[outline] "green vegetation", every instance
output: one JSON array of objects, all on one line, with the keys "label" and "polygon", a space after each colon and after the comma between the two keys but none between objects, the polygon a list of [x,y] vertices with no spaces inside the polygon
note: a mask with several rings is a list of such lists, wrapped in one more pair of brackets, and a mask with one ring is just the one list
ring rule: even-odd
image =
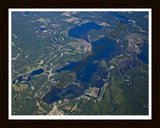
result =
[{"label": "green vegetation", "polygon": [[[43,96],[51,90],[51,87],[59,86],[59,79],[63,81],[62,76],[70,70],[66,70],[58,73],[56,70],[68,65],[70,62],[74,62],[82,60],[82,56],[87,56],[92,49],[91,43],[109,35],[119,24],[121,20],[105,12],[66,12],[66,14],[63,12],[30,12],[27,16],[23,16],[22,12],[13,12],[12,15],[12,68],[12,82],[19,77],[23,77],[38,69],[42,69],[45,71],[38,75],[33,75],[30,80],[24,78],[20,81],[16,80],[14,84],[12,83],[12,115],[46,115],[55,107],[57,111],[63,111],[65,115],[148,115],[148,65],[138,58],[138,56],[141,52],[140,48],[142,48],[143,44],[148,44],[148,36],[145,32],[148,30],[147,15],[146,13],[141,13],[117,12],[117,14],[121,15],[131,20],[135,20],[136,23],[129,22],[126,29],[118,35],[118,37],[114,39],[117,43],[116,47],[120,47],[120,53],[110,60],[105,58],[95,60],[91,63],[98,66],[88,83],[81,81],[76,81],[77,76],[74,73],[74,77],[69,81],[64,83],[60,88],[65,88],[73,83],[76,86],[84,86],[85,89],[83,93],[76,97],[72,98],[67,98],[73,95],[72,93],[67,95],[66,99],[61,99],[56,101],[51,104],[48,104],[43,101]],[[87,22],[95,22],[103,27],[99,30],[92,30],[88,32],[88,38],[89,42],[83,39],[75,38],[68,36],[68,30]],[[93,97],[90,93],[96,93],[91,89],[95,86],[100,84],[103,83],[102,87],[97,87],[98,93],[97,97]],[[82,77],[85,74],[81,74]]]}]

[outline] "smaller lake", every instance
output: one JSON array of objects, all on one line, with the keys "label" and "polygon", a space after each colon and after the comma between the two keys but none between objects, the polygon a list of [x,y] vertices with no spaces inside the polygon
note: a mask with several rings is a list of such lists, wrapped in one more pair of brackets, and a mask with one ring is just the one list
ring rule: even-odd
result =
[{"label": "smaller lake", "polygon": [[103,27],[93,22],[89,22],[84,24],[83,24],[79,26],[73,28],[68,31],[68,35],[72,37],[73,37],[86,40],[88,42],[89,42],[88,39],[88,32],[93,29],[94,29],[98,30],[102,28]]},{"label": "smaller lake", "polygon": [[[34,71],[29,74],[26,74],[26,75],[17,78],[13,82],[14,85],[17,79],[19,83],[20,82],[24,80],[26,81],[27,80],[27,83],[29,81],[33,75],[37,75],[37,74],[40,74],[43,73],[44,71],[43,69],[39,69]],[[26,78],[25,77],[26,77]],[[25,79],[24,79],[25,78]]]},{"label": "smaller lake", "polygon": [[147,65],[149,62],[149,52],[148,54],[149,50],[149,45],[148,44],[144,44],[142,48],[141,47],[142,52],[138,55],[138,58],[145,62]]}]

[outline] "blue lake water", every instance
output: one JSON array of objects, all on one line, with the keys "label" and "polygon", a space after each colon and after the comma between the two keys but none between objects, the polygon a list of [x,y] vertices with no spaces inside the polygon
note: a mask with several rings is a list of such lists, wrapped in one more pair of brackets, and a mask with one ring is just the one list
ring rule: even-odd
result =
[{"label": "blue lake water", "polygon": [[29,14],[29,11],[24,11],[23,13],[25,16]]},{"label": "blue lake water", "polygon": [[32,76],[43,73],[45,71],[42,69],[40,69],[36,70],[32,72],[29,74],[16,78],[13,82],[14,85],[17,79],[19,83],[20,82],[24,80],[26,81],[24,78],[24,77],[29,76],[27,78],[27,83],[31,78]]},{"label": "blue lake water", "polygon": [[80,88],[76,85],[70,85],[68,86],[67,87],[67,88],[60,89],[56,88],[52,88],[52,90],[50,91],[42,98],[44,102],[48,103],[49,104],[53,103],[54,101],[61,100],[65,98],[73,98],[79,96],[81,93],[82,95],[82,88]]},{"label": "blue lake water", "polygon": [[[108,61],[112,59],[116,55],[121,53],[120,48],[116,42],[114,40],[106,46],[104,45],[107,43],[104,37],[94,42],[90,42],[92,46],[92,52],[93,50],[93,49],[97,49],[98,45],[101,44],[105,47],[104,48],[103,50],[99,48],[98,47],[99,54],[95,55],[87,64],[84,68],[81,68],[80,72],[76,72],[76,82],[80,83],[80,87],[79,87],[76,85],[70,85],[65,88],[61,89],[57,89],[60,91],[55,91],[55,88],[50,90],[43,98],[43,100],[47,103],[51,103],[57,100],[67,98],[74,98],[78,96],[84,92],[84,90],[88,88],[89,86],[102,87],[104,83],[103,78],[106,78],[107,74],[102,67],[99,66],[99,64],[100,63],[95,64],[92,62],[96,60],[99,62],[103,59],[104,60]],[[99,30],[101,27],[98,25],[92,22],[84,24],[83,24],[80,26],[70,29],[68,35],[73,37],[78,38],[84,39],[87,41],[88,41],[87,34],[90,30],[95,29]],[[70,62],[69,65],[63,67],[63,68],[56,70],[56,72],[60,72],[69,70],[73,70],[75,67],[79,67],[79,63],[80,61],[76,62]],[[97,80],[97,76],[101,78]]]},{"label": "blue lake water", "polygon": [[138,55],[138,58],[142,60],[143,61],[148,64],[149,60],[149,55],[148,51],[149,53],[149,48],[148,44],[144,44],[142,48],[141,47],[142,52]]},{"label": "blue lake water", "polygon": [[127,22],[129,21],[120,21],[120,23],[125,24],[129,23]]},{"label": "blue lake water", "polygon": [[39,32],[41,32],[47,29],[45,28],[40,28]]},{"label": "blue lake water", "polygon": [[89,42],[88,39],[88,35],[87,35],[90,30],[94,29],[98,30],[102,28],[101,26],[96,24],[97,23],[91,22],[87,23],[86,23],[76,27],[72,28],[68,31],[68,35],[72,37],[73,37],[86,40],[88,42]]}]

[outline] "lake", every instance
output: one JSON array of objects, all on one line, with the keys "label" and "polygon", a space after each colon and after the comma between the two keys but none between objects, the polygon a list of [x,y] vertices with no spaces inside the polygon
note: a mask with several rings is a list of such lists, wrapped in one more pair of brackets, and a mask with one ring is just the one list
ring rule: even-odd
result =
[{"label": "lake", "polygon": [[87,22],[89,23],[82,24],[79,26],[75,26],[77,27],[72,28],[68,31],[68,35],[72,37],[73,37],[86,40],[88,42],[89,42],[88,39],[88,32],[93,29],[94,29],[98,30],[102,28],[102,26],[95,24],[97,23],[91,22]]},{"label": "lake", "polygon": [[[14,85],[16,81],[17,79],[19,83],[20,82],[24,80],[28,82],[31,78],[32,76],[43,73],[45,71],[43,69],[40,69],[33,71],[29,74],[27,74],[23,76],[16,78],[13,82]],[[24,77],[25,77],[27,76],[27,78],[25,80]]]},{"label": "lake", "polygon": [[[49,104],[55,101],[66,98],[74,98],[80,96],[89,86],[102,88],[100,87],[102,87],[104,83],[103,78],[107,78],[107,74],[108,75],[104,70],[104,68],[100,67],[100,66],[99,62],[102,60],[108,61],[110,60],[118,54],[122,53],[121,52],[119,45],[114,40],[110,43],[108,43],[108,47],[107,45],[103,50],[100,50],[99,54],[98,54],[90,61],[87,64],[84,68],[83,70],[82,67],[80,72],[76,72],[76,78],[75,82],[78,82],[80,85],[80,87],[76,86],[78,85],[70,85],[65,88],[61,89],[58,89],[58,91],[55,91],[55,88],[51,89],[43,98],[44,101]],[[71,29],[69,31],[68,35],[72,37],[88,40],[87,35],[90,30],[95,29],[99,30],[102,27],[96,24],[97,23],[89,22],[91,23],[86,23]],[[55,71],[58,73],[62,72],[63,71],[71,70],[75,67],[80,65],[77,64],[82,60],[75,62],[70,62],[69,65],[63,67]],[[97,48],[97,45],[100,44],[105,45],[106,41],[105,38],[102,38],[94,42],[90,42],[92,46],[92,50],[95,48]],[[93,63],[94,60],[98,61],[98,63]],[[54,95],[54,96],[52,95],[53,93]],[[97,78],[99,77],[100,79]]]},{"label": "lake", "polygon": [[27,16],[29,13],[29,11],[24,11],[23,14],[25,16]]},{"label": "lake", "polygon": [[141,47],[142,52],[138,55],[138,58],[145,62],[147,65],[149,62],[149,52],[148,54],[149,50],[149,45],[148,44],[144,44],[142,48]]}]

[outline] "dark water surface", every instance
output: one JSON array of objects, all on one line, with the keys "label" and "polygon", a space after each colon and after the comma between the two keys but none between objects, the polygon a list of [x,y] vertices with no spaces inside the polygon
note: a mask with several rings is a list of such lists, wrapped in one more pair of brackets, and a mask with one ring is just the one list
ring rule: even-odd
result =
[{"label": "dark water surface", "polygon": [[46,30],[46,28],[40,28],[39,32]]},{"label": "dark water surface", "polygon": [[26,81],[26,79],[23,78],[27,76],[27,82],[31,79],[32,76],[43,73],[45,71],[43,69],[39,69],[37,70],[36,70],[32,72],[29,74],[16,78],[13,82],[14,85],[15,83],[15,82],[17,79],[19,83],[20,82],[24,80]]},{"label": "dark water surface", "polygon": [[88,22],[88,23],[83,24],[79,26],[72,28],[68,31],[68,35],[72,37],[73,37],[86,40],[88,42],[89,42],[88,39],[88,32],[93,29],[94,29],[98,30],[102,28],[101,26],[96,24],[97,23],[92,22]]},{"label": "dark water surface", "polygon": [[141,47],[142,52],[138,55],[138,58],[145,62],[147,65],[149,62],[149,52],[148,54],[149,50],[149,45],[148,44],[144,44],[142,48]]},{"label": "dark water surface", "polygon": [[[61,89],[58,89],[58,91],[55,91],[55,89],[51,89],[43,98],[43,100],[47,103],[51,103],[57,100],[67,98],[73,98],[77,97],[83,93],[89,86],[102,87],[104,83],[103,78],[106,78],[107,74],[102,67],[99,66],[99,61],[104,60],[108,61],[112,59],[116,55],[121,53],[120,48],[116,42],[114,40],[106,46],[104,45],[107,43],[104,37],[94,42],[91,42],[92,48],[92,50],[97,48],[99,44],[101,44],[105,46],[103,50],[101,49],[99,49],[99,54],[95,55],[92,60],[90,60],[84,68],[81,68],[80,72],[76,72],[76,82],[80,83],[80,87],[79,87],[76,85],[70,85],[65,88]],[[73,28],[69,30],[69,36],[71,36],[77,38],[86,39],[84,40],[88,41],[87,34],[90,31],[88,30],[96,29],[100,29],[99,25],[91,22],[89,23],[83,24],[80,26]],[[79,65],[78,65],[80,61],[76,62],[70,62],[70,64],[60,69],[59,69],[55,71],[60,73],[60,72],[69,70],[73,70],[74,67],[79,67]],[[96,60],[98,63],[96,64],[95,64],[92,62]],[[97,78],[100,77],[100,79]]]},{"label": "dark water surface", "polygon": [[114,12],[107,12],[107,13],[116,17],[121,20],[127,20],[127,21],[129,20],[125,17],[118,14]]},{"label": "dark water surface", "polygon": [[24,11],[23,13],[26,17],[29,13],[29,11]]}]

